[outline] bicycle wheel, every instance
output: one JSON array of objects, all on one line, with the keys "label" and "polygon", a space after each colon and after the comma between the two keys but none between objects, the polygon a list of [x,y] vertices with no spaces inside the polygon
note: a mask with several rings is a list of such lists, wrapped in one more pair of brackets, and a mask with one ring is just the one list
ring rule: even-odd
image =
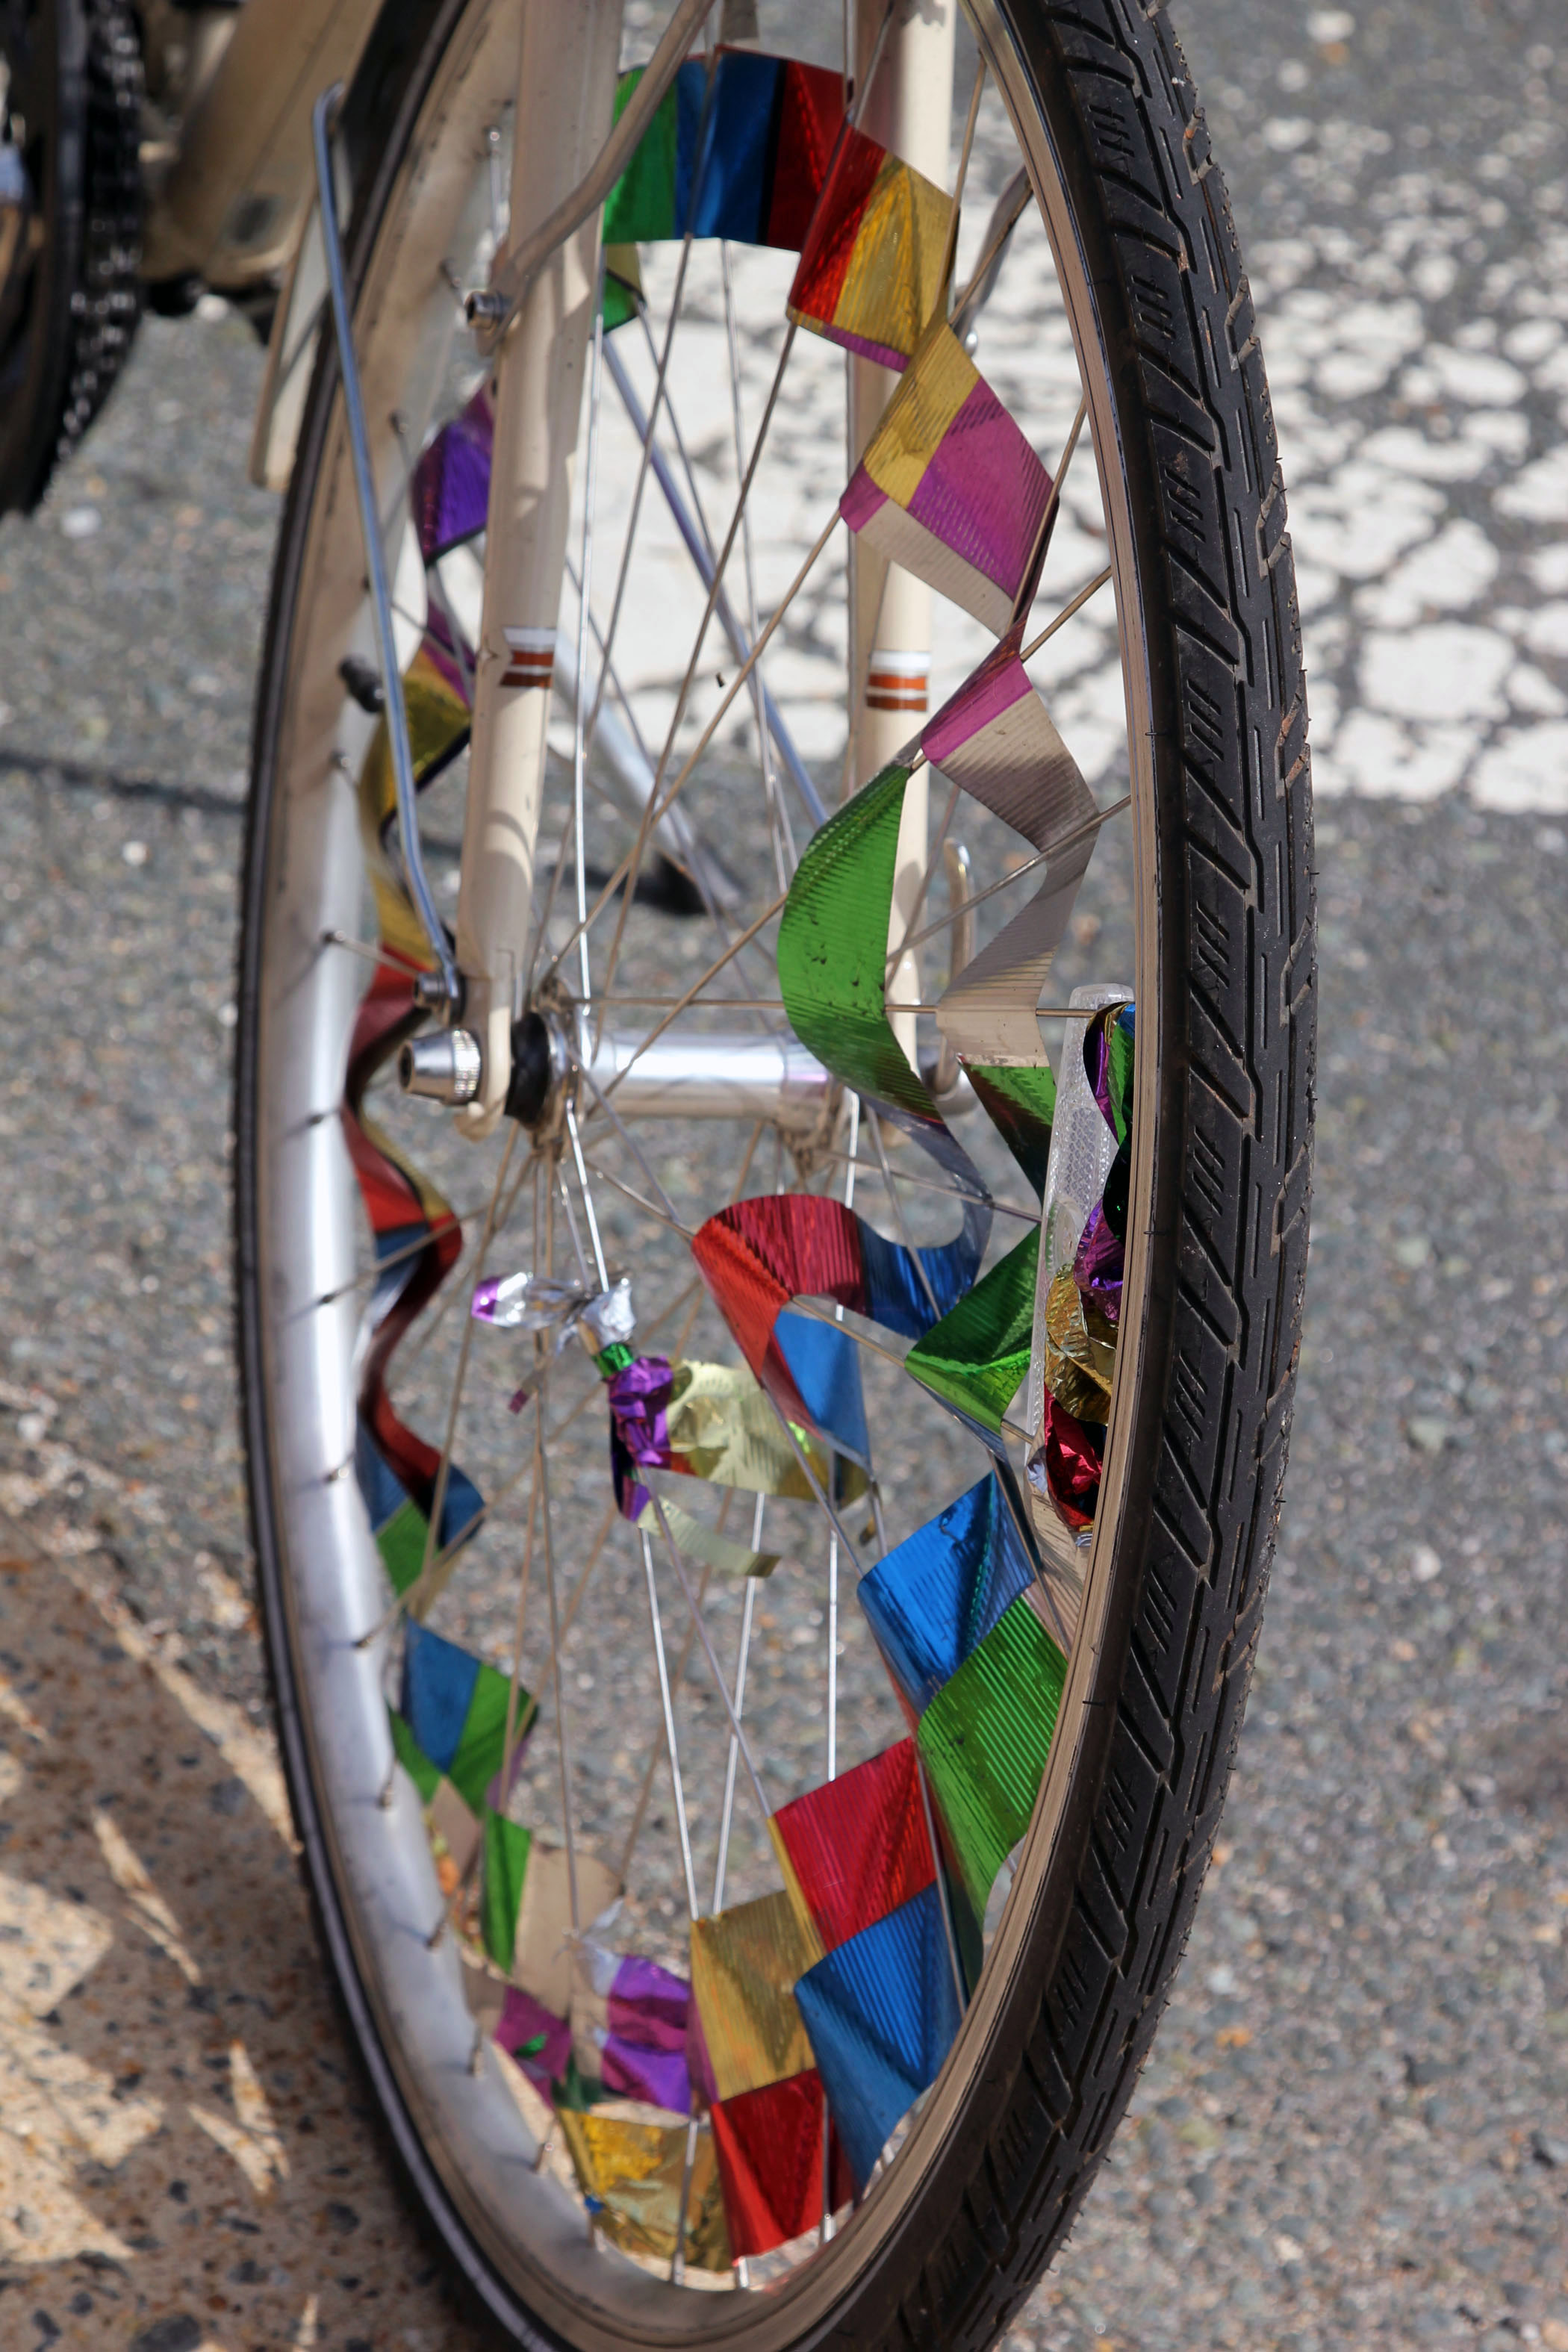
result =
[{"label": "bicycle wheel", "polygon": [[[462,1035],[439,1030],[396,810],[337,363],[324,352],[309,398],[278,559],[260,694],[245,901],[237,1103],[238,1287],[255,1540],[285,1762],[326,1953],[412,2197],[510,2341],[575,2347],[984,2344],[1007,2321],[1067,2230],[1130,2094],[1187,1932],[1237,1739],[1284,1468],[1305,1258],[1314,1024],[1309,781],[1297,610],[1267,393],[1225,194],[1164,16],[1125,1],[968,0],[955,51],[903,49],[892,11],[763,10],[763,37],[696,51],[578,251],[572,387],[518,504],[559,510],[552,612],[513,610],[489,540],[517,336],[487,359],[462,309],[512,233],[508,159],[548,145],[560,89],[520,76],[518,11],[450,0],[388,15],[340,119],[356,193],[348,273],[425,847],[466,949],[482,897],[461,838],[473,727],[535,764],[517,921],[470,982]],[[608,131],[618,58],[587,11],[578,62]],[[918,171],[876,134],[923,115]]]}]

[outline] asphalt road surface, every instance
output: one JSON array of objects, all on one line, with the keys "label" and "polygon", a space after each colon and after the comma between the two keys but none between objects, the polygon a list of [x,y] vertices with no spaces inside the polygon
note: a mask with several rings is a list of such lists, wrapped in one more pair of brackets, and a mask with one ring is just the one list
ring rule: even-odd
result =
[{"label": "asphalt road surface", "polygon": [[[1300,1397],[1274,1592],[1221,1849],[1150,2069],[1071,2243],[1007,2341],[1039,2348],[1568,2345],[1568,1732],[1563,1711],[1568,1335],[1568,30],[1552,0],[1310,9],[1289,0],[1191,0],[1179,15],[1252,268],[1291,499],[1315,720],[1323,980],[1317,1210]],[[146,326],[128,383],[37,523],[0,525],[0,1140],[7,1204],[0,1249],[0,2343],[466,2352],[472,2341],[403,2219],[336,2033],[288,1851],[252,1619],[230,1366],[226,1142],[235,877],[251,687],[275,507],[242,478],[259,355],[237,319]]]}]

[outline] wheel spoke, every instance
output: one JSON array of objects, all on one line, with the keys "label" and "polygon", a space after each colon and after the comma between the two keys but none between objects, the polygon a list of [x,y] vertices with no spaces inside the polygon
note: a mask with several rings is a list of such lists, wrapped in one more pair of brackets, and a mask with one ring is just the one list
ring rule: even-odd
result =
[{"label": "wheel spoke", "polygon": [[[672,756],[711,619],[722,587],[723,576],[764,447],[797,331],[793,321],[787,330],[751,456],[722,547],[715,561],[713,576],[656,772],[656,798]],[[761,639],[755,641],[732,686],[658,813],[669,803],[742,686],[752,672],[767,642],[837,520],[836,514]],[[656,802],[651,798],[630,856],[628,887],[618,916],[606,962],[605,987],[612,987],[626,915],[645,848]]]},{"label": "wheel spoke", "polygon": [[1100,590],[1110,582],[1112,576],[1111,567],[1107,566],[1070,599],[1053,618],[1021,651],[1021,657],[1026,663]]},{"label": "wheel spoke", "polygon": [[[826,547],[839,520],[837,509],[805,559],[781,601],[703,731],[694,750],[660,798],[650,801],[633,851],[624,857],[605,885],[587,917],[589,926],[595,922],[623,887],[627,884],[627,904],[634,894],[643,848],[648,833],[675,802],[783,619]],[[734,953],[782,903],[782,897],[733,947]],[[576,940],[575,930],[551,959],[553,971]],[[613,985],[614,959],[607,967],[605,988]],[[626,908],[623,904],[618,925],[624,925]]]},{"label": "wheel spoke", "polygon": [[541,1499],[541,1516],[551,1628],[551,1670],[554,1704],[563,1828],[567,1861],[571,1923],[575,1935],[583,1927],[580,1913],[568,1737],[563,1687],[562,1658],[563,1639],[559,1614],[553,1545],[548,1452],[542,1442],[543,1414],[548,1391],[548,1374],[541,1380],[535,1419],[534,1480]]},{"label": "wheel spoke", "polygon": [[[717,1914],[722,1907],[732,1822],[736,1777],[740,1756],[739,1727],[743,1717],[747,1668],[756,1592],[756,1580],[749,1577],[745,1581],[732,1706],[734,1727],[730,1733],[710,1910]],[[760,1550],[764,1524],[766,1497],[760,1494],[755,1498],[752,1540],[752,1550]]]},{"label": "wheel spoke", "polygon": [[[796,861],[794,839],[779,796],[761,665],[753,672],[753,705],[764,796],[768,810],[778,888],[785,889]],[[740,356],[728,242],[721,245],[721,263],[737,479],[745,467]],[[753,541],[749,507],[742,512],[742,555],[748,639],[754,643],[758,626]],[[680,449],[689,480],[691,469]]]},{"label": "wheel spoke", "polygon": [[[659,1496],[653,1494],[652,1505],[713,1682],[721,1696],[764,1825],[772,1812],[752,1752],[726,1685],[698,1599],[691,1587],[682,1556],[675,1539]],[[645,1556],[651,1561],[651,1549]],[[693,1895],[693,1916],[697,1916]]]}]

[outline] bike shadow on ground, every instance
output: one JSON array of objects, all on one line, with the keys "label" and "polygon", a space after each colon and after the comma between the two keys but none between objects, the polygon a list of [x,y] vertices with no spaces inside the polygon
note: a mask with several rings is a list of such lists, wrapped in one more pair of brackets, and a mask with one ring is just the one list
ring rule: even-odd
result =
[{"label": "bike shadow on ground", "polygon": [[214,1696],[117,1601],[110,1560],[65,1530],[59,1551],[0,1515],[0,2342],[28,2351],[250,2352],[250,2347],[471,2352],[476,2338],[447,2304],[440,2269],[408,2220],[374,2134],[367,2096],[336,2023],[298,1868],[274,1749],[237,1708]]}]

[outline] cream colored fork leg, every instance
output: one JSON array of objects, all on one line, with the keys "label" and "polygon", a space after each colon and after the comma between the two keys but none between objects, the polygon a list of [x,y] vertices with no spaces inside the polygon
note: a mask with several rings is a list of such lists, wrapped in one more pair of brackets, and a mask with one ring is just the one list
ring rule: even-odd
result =
[{"label": "cream colored fork leg", "polygon": [[[855,783],[864,783],[916,732],[926,708],[931,633],[931,593],[924,583],[860,547],[857,550],[850,672]],[[901,0],[859,122],[861,129],[940,186],[947,186],[957,0]],[[890,951],[910,928],[927,860],[928,772],[922,768],[906,788],[899,844],[889,942]],[[892,372],[866,360],[850,359],[851,462],[858,461],[899,378]],[[864,75],[883,21],[882,0],[861,0],[858,11],[858,74]],[[918,959],[913,950],[900,959],[889,979],[888,996],[911,1003],[921,999]],[[915,1014],[889,1016],[911,1065],[915,1057]]]},{"label": "cream colored fork leg", "polygon": [[[533,278],[500,361],[487,536],[487,561],[458,915],[458,960],[468,987],[464,1024],[479,1042],[483,1066],[478,1097],[457,1116],[459,1129],[477,1140],[500,1118],[510,1074],[510,1034],[517,975],[525,970],[553,656],[577,445],[598,275],[599,216],[597,211]],[[510,240],[514,247],[582,178],[611,131],[623,0],[525,0],[514,142]]]}]

